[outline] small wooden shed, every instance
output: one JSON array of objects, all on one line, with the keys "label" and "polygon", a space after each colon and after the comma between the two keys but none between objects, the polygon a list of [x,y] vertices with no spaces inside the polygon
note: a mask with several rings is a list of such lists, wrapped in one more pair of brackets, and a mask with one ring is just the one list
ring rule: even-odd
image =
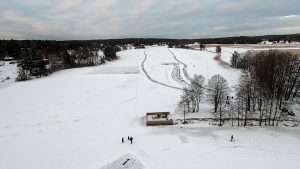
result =
[{"label": "small wooden shed", "polygon": [[148,112],[150,113],[146,113],[146,125],[148,126],[165,125],[173,125],[173,120],[169,118],[170,114],[170,112]]}]

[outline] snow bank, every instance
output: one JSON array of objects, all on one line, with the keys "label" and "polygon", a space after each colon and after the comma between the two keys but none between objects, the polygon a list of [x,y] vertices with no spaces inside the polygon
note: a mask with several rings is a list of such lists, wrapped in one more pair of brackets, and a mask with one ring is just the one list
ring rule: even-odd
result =
[{"label": "snow bank", "polygon": [[130,154],[126,154],[109,163],[97,169],[143,169],[144,167],[143,165],[137,158]]}]

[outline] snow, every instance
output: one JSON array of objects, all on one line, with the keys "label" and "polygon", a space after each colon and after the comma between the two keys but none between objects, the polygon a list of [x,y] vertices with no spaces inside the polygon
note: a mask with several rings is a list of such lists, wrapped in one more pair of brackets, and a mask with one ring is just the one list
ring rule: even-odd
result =
[{"label": "snow", "polygon": [[195,74],[202,74],[206,79],[206,80],[210,79],[213,75],[218,74],[219,74],[225,78],[228,82],[231,87],[235,86],[237,83],[241,72],[238,70],[230,68],[228,65],[220,65],[217,61],[212,58],[214,58],[216,54],[211,52],[205,51],[198,51],[183,49],[173,49],[174,54],[176,55],[178,59],[185,63],[188,67],[187,70],[191,77]]},{"label": "snow", "polygon": [[182,87],[182,84],[177,82],[177,81],[170,76],[175,66],[174,64],[165,64],[167,63],[171,63],[176,62],[173,57],[171,53],[168,51],[166,47],[153,47],[155,48],[150,48],[150,50],[146,50],[145,52],[148,57],[145,63],[145,68],[150,76],[156,80],[161,82],[165,84],[171,85],[177,87]]},{"label": "snow", "polygon": [[111,67],[105,66],[107,67],[101,67],[95,71],[90,72],[90,74],[138,74],[139,72],[138,68],[133,66],[129,66],[125,67],[127,66],[118,67],[114,66],[116,67]]},{"label": "snow", "polygon": [[239,53],[240,54],[244,53],[248,51],[248,49],[240,48],[234,48],[224,47],[222,48],[221,59],[223,60],[229,64],[231,63],[231,59],[232,55],[234,52],[235,51]]},{"label": "snow", "polygon": [[142,163],[132,155],[130,154],[125,154],[114,161],[100,167],[99,169],[143,169],[144,167]]},{"label": "snow", "polygon": [[15,81],[15,80],[17,76],[17,64],[9,64],[10,61],[2,61],[1,63],[3,64],[4,62],[4,65],[0,66],[0,89],[8,86]]},{"label": "snow", "polygon": [[101,57],[105,55],[104,54],[100,49],[97,53],[97,55]]},{"label": "snow", "polygon": [[[229,64],[230,64],[231,59],[232,55],[234,52],[235,51],[239,53],[240,54],[241,54],[253,49],[254,48],[247,47],[249,48],[242,48],[238,46],[234,46],[232,47],[222,47],[221,58],[224,61]],[[208,46],[207,51],[211,52],[215,52],[215,47],[209,47]]]},{"label": "snow", "polygon": [[[144,123],[146,112],[174,112],[182,91],[150,81],[144,73],[141,67],[145,51],[148,57],[145,63],[146,71],[156,80],[170,85],[182,88],[183,84],[176,81],[171,77],[173,65],[165,65],[161,63],[177,63],[167,47],[153,47],[144,49],[122,51],[118,53],[121,59],[100,66],[65,70],[53,74],[47,77],[24,82],[12,83],[7,87],[0,89],[0,168],[7,169],[70,169],[104,169],[113,168],[122,169],[119,164],[128,158],[134,159],[128,163],[128,168],[167,169],[165,168],[180,169],[186,168],[191,169],[205,168],[224,169],[263,169],[267,168],[278,169],[291,169],[300,168],[299,157],[300,153],[300,128],[248,127],[239,128],[235,127],[217,127],[209,126],[205,127],[198,124],[152,127],[146,127]],[[179,60],[187,65],[187,71],[191,77],[195,73],[203,74],[206,78],[218,73],[227,79],[231,86],[235,84],[240,72],[218,64],[213,58],[214,54],[210,52],[204,52],[181,49],[171,49]],[[117,73],[94,73],[104,69],[134,67],[138,65],[139,73],[131,74]],[[120,139],[131,135],[134,139],[132,146],[127,139],[123,145]],[[230,142],[230,137],[233,133],[235,142]],[[204,109],[209,109],[208,105],[203,103]],[[181,73],[184,79],[189,80]],[[183,65],[179,64],[182,71]],[[203,115],[209,117],[209,113]]]}]

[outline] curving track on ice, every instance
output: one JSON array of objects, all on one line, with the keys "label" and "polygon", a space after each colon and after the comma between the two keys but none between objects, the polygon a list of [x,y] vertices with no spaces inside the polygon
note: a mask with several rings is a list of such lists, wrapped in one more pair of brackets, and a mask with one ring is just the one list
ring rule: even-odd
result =
[{"label": "curving track on ice", "polygon": [[[184,66],[182,70],[183,73],[187,80],[188,79],[190,82],[192,79],[189,74],[188,75],[187,68],[188,66],[183,62],[178,59],[177,58],[175,54],[172,52],[174,51],[172,51],[169,49],[168,48],[169,51],[173,56],[176,61]],[[187,82],[184,83],[189,84]]]},{"label": "curving track on ice", "polygon": [[190,85],[181,77],[181,73],[180,68],[178,65],[174,65],[171,76],[173,80],[174,80],[184,85]]},{"label": "curving track on ice", "polygon": [[182,90],[182,88],[177,87],[166,84],[153,79],[148,73],[145,68],[145,66],[144,66],[147,59],[147,55],[145,51],[144,53],[145,57],[142,63],[141,62],[142,69],[148,79],[153,82],[157,84],[159,84],[163,86],[179,90]]}]

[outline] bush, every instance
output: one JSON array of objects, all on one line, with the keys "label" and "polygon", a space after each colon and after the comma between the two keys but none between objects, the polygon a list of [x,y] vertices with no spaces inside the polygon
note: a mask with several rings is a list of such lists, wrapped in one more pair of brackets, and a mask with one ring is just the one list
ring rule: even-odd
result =
[{"label": "bush", "polygon": [[220,46],[216,46],[216,53],[221,53],[221,47]]},{"label": "bush", "polygon": [[25,81],[30,79],[30,71],[26,70],[25,70],[21,67],[19,67],[18,70],[18,74],[16,80],[17,81]]},{"label": "bush", "polygon": [[117,59],[116,51],[117,53],[117,51],[115,47],[113,46],[107,46],[104,50],[104,54],[107,60],[112,60]]}]

